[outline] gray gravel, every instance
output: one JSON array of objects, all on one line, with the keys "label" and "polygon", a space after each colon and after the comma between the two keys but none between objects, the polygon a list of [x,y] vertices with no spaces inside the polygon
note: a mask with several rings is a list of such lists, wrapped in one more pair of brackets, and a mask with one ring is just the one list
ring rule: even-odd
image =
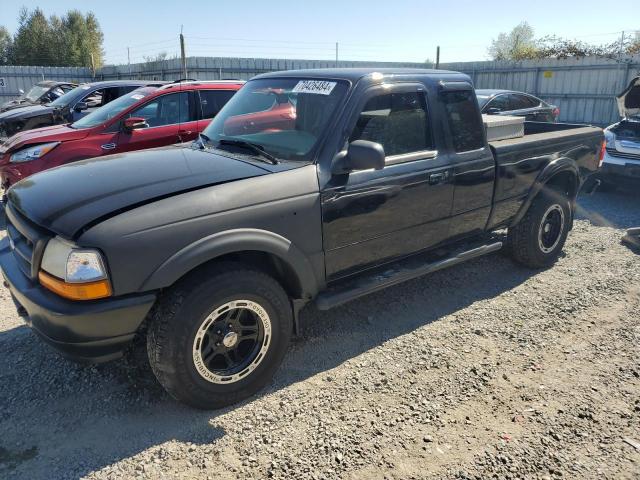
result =
[{"label": "gray gravel", "polygon": [[271,386],[250,401],[218,412],[198,412],[174,403],[159,387],[144,364],[138,365],[133,357],[98,367],[79,366],[66,361],[36,339],[17,317],[6,289],[0,292],[0,478],[51,479],[187,478],[406,479],[563,478],[640,478],[640,453],[632,444],[640,440],[640,256],[620,244],[623,228],[640,225],[640,196],[629,192],[581,198],[580,215],[558,265],[546,271],[529,271],[496,254],[407,283],[322,314],[310,306],[303,313],[304,335],[295,341]]}]

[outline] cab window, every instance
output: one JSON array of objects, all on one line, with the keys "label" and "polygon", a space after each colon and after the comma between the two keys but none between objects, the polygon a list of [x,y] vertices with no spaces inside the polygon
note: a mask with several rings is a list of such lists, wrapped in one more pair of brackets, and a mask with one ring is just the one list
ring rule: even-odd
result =
[{"label": "cab window", "polygon": [[483,126],[480,120],[480,116],[477,103],[471,90],[465,91],[446,92],[443,96],[450,131],[452,137],[454,150],[459,153],[479,149],[484,146]]},{"label": "cab window", "polygon": [[357,122],[350,136],[349,141],[360,140],[367,140],[381,144],[387,157],[423,151],[433,150],[433,144],[426,106],[426,102],[423,92],[412,92],[394,93],[379,95],[368,100],[358,117]]}]

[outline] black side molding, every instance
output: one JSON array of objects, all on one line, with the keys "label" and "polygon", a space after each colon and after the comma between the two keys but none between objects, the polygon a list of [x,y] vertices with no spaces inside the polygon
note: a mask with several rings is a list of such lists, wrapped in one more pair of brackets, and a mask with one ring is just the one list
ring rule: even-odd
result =
[{"label": "black side molding", "polygon": [[326,310],[341,305],[347,302],[380,290],[463,262],[474,258],[500,250],[504,244],[500,241],[465,250],[459,250],[455,253],[447,257],[429,261],[422,255],[408,258],[385,268],[373,270],[367,275],[344,281],[331,287],[318,295],[315,301],[319,310]]}]

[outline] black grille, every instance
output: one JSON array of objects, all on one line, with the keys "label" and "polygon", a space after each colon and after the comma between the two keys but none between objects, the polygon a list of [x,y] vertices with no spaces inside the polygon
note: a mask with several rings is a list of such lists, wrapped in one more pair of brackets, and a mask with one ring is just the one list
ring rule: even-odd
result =
[{"label": "black grille", "polygon": [[624,153],[611,148],[607,148],[607,153],[612,156],[614,157],[623,158],[629,159],[640,160],[640,154]]},{"label": "black grille", "polygon": [[6,207],[6,230],[9,238],[13,253],[19,267],[26,276],[32,279],[36,278],[45,245],[50,236],[46,231],[35,225],[18,212],[9,203]]}]

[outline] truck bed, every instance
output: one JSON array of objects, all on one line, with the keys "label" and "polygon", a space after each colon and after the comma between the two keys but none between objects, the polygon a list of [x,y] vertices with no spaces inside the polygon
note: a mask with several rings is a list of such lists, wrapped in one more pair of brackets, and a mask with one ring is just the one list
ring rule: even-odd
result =
[{"label": "truck bed", "polygon": [[534,148],[539,145],[551,148],[566,142],[574,142],[582,138],[586,139],[591,138],[602,138],[602,128],[580,124],[555,123],[541,122],[524,122],[524,137],[488,142],[497,154],[511,152],[515,149],[525,148],[527,149]]},{"label": "truck bed", "polygon": [[525,133],[524,137],[489,142],[496,161],[496,181],[494,189],[494,206],[491,219],[489,223],[490,228],[508,224],[517,213],[533,187],[538,177],[549,163],[563,159],[571,159],[580,171],[580,182],[584,181],[586,177],[598,169],[599,153],[604,136],[601,128],[590,126],[574,124],[529,122],[525,122]]}]

